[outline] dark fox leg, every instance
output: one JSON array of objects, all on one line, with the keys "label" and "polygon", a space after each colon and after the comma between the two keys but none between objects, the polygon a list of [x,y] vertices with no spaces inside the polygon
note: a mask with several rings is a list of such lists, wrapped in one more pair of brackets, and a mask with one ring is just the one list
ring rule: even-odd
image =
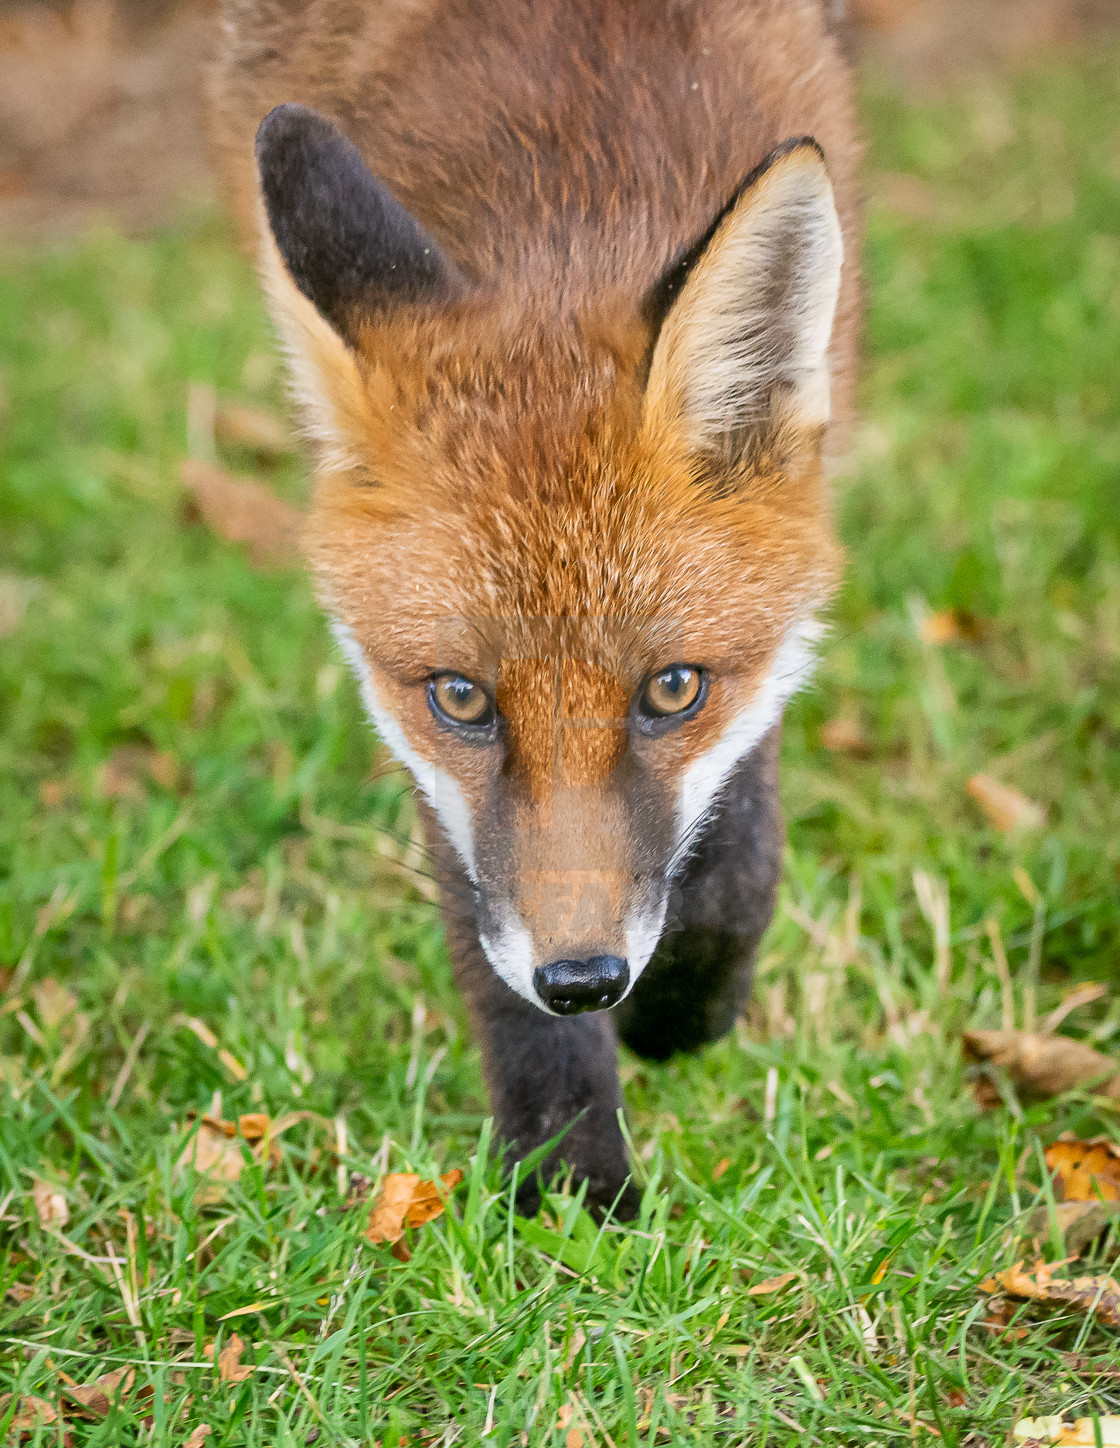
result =
[{"label": "dark fox leg", "polygon": [[518,1192],[518,1209],[532,1215],[540,1203],[538,1176],[547,1183],[566,1163],[579,1181],[588,1181],[587,1205],[601,1212],[613,1207],[620,1219],[635,1216],[641,1198],[629,1178],[627,1154],[617,1115],[622,1099],[617,1070],[617,1045],[613,1021],[607,1012],[565,1017],[552,1017],[520,997],[498,976],[480,948],[470,884],[442,840],[436,824],[427,820],[443,898],[443,911],[456,983],[463,996],[479,1044],[497,1132],[510,1165],[569,1127],[560,1144]]},{"label": "dark fox leg", "polygon": [[784,837],[778,790],[780,727],[776,726],[740,765],[725,789],[720,805],[673,894],[666,931],[655,954],[629,996],[615,1011],[619,1036],[634,1051],[651,1059],[665,1059],[675,1052],[693,1050],[728,1032],[750,992],[756,947],[772,918]]}]

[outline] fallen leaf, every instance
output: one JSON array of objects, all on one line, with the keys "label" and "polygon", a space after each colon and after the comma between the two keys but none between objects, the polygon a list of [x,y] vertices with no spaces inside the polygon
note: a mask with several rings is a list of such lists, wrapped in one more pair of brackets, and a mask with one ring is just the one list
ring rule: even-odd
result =
[{"label": "fallen leaf", "polygon": [[1018,790],[999,781],[984,773],[976,773],[967,782],[967,792],[977,803],[993,828],[1004,833],[1040,828],[1045,820],[1045,810]]},{"label": "fallen leaf", "polygon": [[[175,1165],[175,1175],[180,1175],[190,1166],[207,1179],[199,1185],[195,1201],[200,1205],[211,1205],[221,1200],[229,1183],[238,1180],[245,1165],[245,1159],[238,1137],[238,1127],[235,1123],[205,1115],[198,1119],[198,1129],[188,1142]],[[281,1157],[275,1139],[278,1131],[266,1129],[254,1140],[252,1155],[258,1162],[276,1165]],[[260,1122],[260,1114],[252,1114],[249,1119],[253,1130]],[[249,1142],[243,1134],[239,1140]]]},{"label": "fallen leaf", "polygon": [[240,1365],[240,1358],[245,1346],[239,1335],[235,1331],[218,1356],[219,1377],[222,1381],[234,1383],[246,1381],[256,1370],[254,1365]]},{"label": "fallen leaf", "polygon": [[247,1079],[248,1072],[244,1065],[226,1048],[221,1048],[218,1052],[218,1058],[236,1080],[243,1081]]},{"label": "fallen leaf", "polygon": [[993,1030],[970,1030],[963,1033],[965,1052],[974,1060],[990,1062],[1007,1070],[1017,1086],[1030,1093],[1046,1097],[1094,1083],[1094,1093],[1120,1100],[1120,1067],[1115,1060],[1072,1038],[1033,1032]]},{"label": "fallen leaf", "polygon": [[299,560],[298,542],[303,524],[302,512],[253,479],[235,477],[213,464],[192,457],[181,464],[180,475],[195,510],[215,534],[229,541],[247,545],[254,565],[259,567],[292,565]]},{"label": "fallen leaf", "polygon": [[76,1011],[78,1003],[74,995],[50,976],[34,984],[31,992],[40,1020],[49,1030],[57,1027]]},{"label": "fallen leaf", "polygon": [[455,1168],[440,1176],[439,1183],[425,1180],[418,1183],[407,1212],[406,1222],[409,1227],[416,1228],[441,1215],[445,1210],[448,1196],[464,1178],[461,1169]]},{"label": "fallen leaf", "polygon": [[782,1291],[786,1286],[797,1278],[799,1274],[795,1271],[790,1271],[758,1283],[750,1287],[747,1292],[747,1296],[761,1296],[768,1295]]},{"label": "fallen leaf", "polygon": [[[1064,1252],[1072,1258],[1082,1255],[1120,1215],[1120,1204],[1104,1203],[1097,1201],[1068,1201],[1056,1203],[1054,1209],[1056,1223],[1062,1240]],[[1026,1234],[1041,1238],[1049,1233],[1051,1224],[1049,1208],[1046,1204],[1040,1204],[1029,1215],[1026,1222]]]},{"label": "fallen leaf", "polygon": [[[32,1430],[43,1425],[51,1424],[57,1420],[57,1411],[50,1402],[37,1396],[24,1394],[20,1397],[14,1416],[9,1427],[22,1430]],[[0,1419],[2,1419],[11,1406],[12,1394],[7,1393],[0,1396]]]},{"label": "fallen leaf", "polygon": [[256,453],[262,459],[269,460],[288,456],[296,450],[292,434],[278,415],[265,409],[224,400],[217,403],[213,427],[217,441],[224,446],[241,447]]},{"label": "fallen leaf", "polygon": [[135,1380],[135,1370],[124,1367],[99,1377],[93,1384],[83,1385],[67,1384],[64,1390],[68,1397],[76,1401],[90,1414],[97,1418],[104,1418],[108,1416],[115,1401],[123,1400],[131,1390]]},{"label": "fallen leaf", "polygon": [[35,1294],[35,1288],[30,1284],[17,1282],[8,1287],[6,1295],[17,1305],[21,1305],[32,1299]]},{"label": "fallen leaf", "polygon": [[938,1439],[942,1437],[941,1432],[933,1425],[921,1418],[906,1411],[898,1410],[897,1416],[910,1425],[912,1431],[921,1428]]},{"label": "fallen leaf", "polygon": [[712,1180],[718,1180],[723,1176],[731,1166],[731,1158],[727,1157],[720,1160],[713,1169],[712,1174]]},{"label": "fallen leaf", "polygon": [[48,809],[57,809],[74,795],[74,787],[71,781],[63,779],[41,781],[39,787],[39,796],[41,804]]},{"label": "fallen leaf", "polygon": [[99,796],[106,799],[140,798],[144,792],[144,781],[150,780],[169,791],[177,788],[181,780],[182,768],[177,756],[172,751],[161,751],[146,745],[126,744],[117,747],[97,770],[96,787]]},{"label": "fallen leaf", "polygon": [[[231,1311],[218,1318],[219,1323],[257,1312],[265,1311],[278,1305],[277,1301],[260,1300]],[[206,1353],[207,1357],[212,1355],[213,1345],[209,1344]]]},{"label": "fallen leaf", "polygon": [[390,1173],[384,1177],[378,1198],[371,1210],[366,1236],[373,1243],[398,1243],[406,1226],[418,1227],[442,1214],[445,1209],[447,1196],[462,1179],[462,1172],[456,1168],[442,1175],[439,1184],[430,1180],[422,1180],[416,1173]]},{"label": "fallen leaf", "polygon": [[982,1111],[988,1111],[1000,1109],[1005,1103],[1002,1096],[990,1078],[981,1074],[972,1084],[972,1094],[978,1108]]},{"label": "fallen leaf", "polygon": [[203,1423],[195,1427],[184,1444],[182,1448],[203,1448],[204,1441],[213,1433],[210,1425]]},{"label": "fallen leaf", "polygon": [[[997,1288],[1012,1297],[1040,1302],[1047,1305],[1064,1304],[1092,1311],[1103,1323],[1120,1328],[1120,1285],[1108,1276],[1089,1276],[1071,1279],[1055,1278],[1051,1268],[1040,1262],[1036,1266],[1034,1275],[1023,1271],[1021,1262],[1003,1272],[996,1273],[991,1281]],[[989,1284],[982,1284],[982,1289],[987,1291]]]},{"label": "fallen leaf", "polygon": [[858,720],[845,716],[838,716],[827,721],[821,728],[820,739],[823,748],[831,752],[849,754],[856,757],[865,757],[871,752],[870,743],[862,726]]},{"label": "fallen leaf", "polygon": [[1060,1138],[1045,1151],[1045,1163],[1056,1175],[1061,1199],[1069,1203],[1120,1200],[1120,1145],[1104,1137],[1088,1141]]},{"label": "fallen leaf", "polygon": [[[1016,1306],[1005,1299],[996,1297],[989,1304],[989,1310],[982,1324],[991,1334],[1007,1337],[1012,1340],[1021,1340],[1028,1336],[1028,1328],[1021,1326],[1015,1327],[1011,1326],[1018,1310]],[[990,1285],[991,1290],[995,1290],[996,1285],[993,1281]],[[983,1288],[987,1291],[989,1284],[982,1284]]]},{"label": "fallen leaf", "polygon": [[36,1178],[33,1184],[33,1199],[41,1227],[47,1230],[62,1229],[68,1222],[68,1209],[65,1197],[58,1187]]},{"label": "fallen leaf", "polygon": [[923,617],[919,629],[919,635],[923,643],[934,645],[963,641],[975,642],[983,638],[984,624],[977,616],[966,610],[958,608],[929,612]]},{"label": "fallen leaf", "polygon": [[1021,1420],[1013,1426],[1012,1437],[1014,1442],[1067,1445],[1071,1448],[1090,1448],[1097,1443],[1103,1448],[1120,1448],[1120,1416],[1106,1415],[1095,1420],[1091,1418],[1079,1418],[1071,1424],[1056,1416]]}]

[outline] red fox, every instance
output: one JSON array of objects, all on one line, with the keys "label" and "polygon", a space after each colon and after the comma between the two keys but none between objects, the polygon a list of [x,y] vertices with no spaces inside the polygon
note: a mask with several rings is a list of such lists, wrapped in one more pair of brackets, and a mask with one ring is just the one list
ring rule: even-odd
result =
[{"label": "red fox", "polygon": [[749,992],[753,953],[772,914],[783,834],[777,791],[778,735],[784,705],[807,677],[840,564],[827,488],[850,409],[857,320],[856,137],[850,79],[827,0],[223,0],[221,49],[211,78],[215,134],[234,209],[255,242],[317,464],[308,549],[320,596],[380,736],[413,774],[424,806],[455,974],[481,1045],[496,1124],[512,1161],[565,1133],[519,1201],[531,1212],[547,1179],[565,1162],[595,1209],[629,1216],[638,1208],[622,1135],[615,1039],[654,1059],[699,1046],[728,1030]]}]

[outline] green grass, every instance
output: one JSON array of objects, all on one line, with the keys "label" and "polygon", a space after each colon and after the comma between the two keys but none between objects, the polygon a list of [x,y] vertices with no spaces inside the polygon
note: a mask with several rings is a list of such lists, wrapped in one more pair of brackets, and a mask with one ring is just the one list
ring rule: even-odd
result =
[{"label": "green grass", "polygon": [[[409,863],[415,811],[400,777],[386,773],[300,574],[254,574],[241,554],[184,519],[176,479],[191,379],[249,401],[278,401],[282,382],[253,279],[212,217],[143,242],[102,235],[60,252],[10,257],[0,271],[0,367],[7,407],[0,438],[0,613],[14,629],[0,644],[0,960],[10,974],[0,1028],[0,1390],[57,1400],[62,1370],[81,1384],[126,1362],[138,1369],[134,1393],[105,1420],[69,1420],[73,1444],[179,1444],[206,1422],[211,1446],[365,1442],[540,1444],[773,1444],[1003,1444],[1020,1414],[1120,1412],[1116,1332],[1076,1313],[1023,1316],[1024,1336],[989,1333],[979,1281],[1033,1251],[1024,1217],[1041,1198],[1038,1149],[1061,1132],[1119,1131],[1081,1095],[1030,1105],[1003,1082],[1006,1110],[979,1112],[957,1046],[965,1025],[998,1025],[1002,1004],[983,922],[998,919],[1023,1007],[1034,939],[1043,1012],[1075,981],[1117,982],[1120,941],[1120,65],[1109,52],[913,107],[870,85],[871,191],[870,213],[864,414],[838,511],[851,562],[817,686],[791,709],[785,743],[787,873],[750,1017],[720,1046],[662,1067],[622,1060],[644,1208],[637,1227],[599,1233],[566,1195],[535,1225],[518,1221],[487,1154],[486,1101],[425,880]],[[219,1205],[198,1206],[195,1180],[175,1170],[187,1121],[219,1092],[223,1113],[307,1111],[345,1122],[346,1142],[310,1118],[287,1131],[278,1167],[248,1165]],[[339,1172],[466,1170],[451,1212],[413,1234],[407,1264],[364,1241],[365,1210],[345,1211]],[[982,768],[1046,805],[1046,828],[1011,839],[990,831],[964,786]],[[914,894],[915,869],[944,882],[951,908],[951,973],[938,984],[931,931]],[[114,798],[103,766],[123,746],[169,752],[176,766]],[[977,641],[930,647],[915,628],[923,609],[960,609],[980,620]],[[1073,1015],[1063,1028],[1115,1053],[1120,1047],[1120,995]],[[203,1351],[238,1329],[258,1370],[241,1385],[220,1382]],[[862,722],[869,758],[827,752],[820,730],[836,714]],[[35,1178],[56,1185],[69,1207],[63,1238],[41,1229],[31,1193]],[[53,1025],[48,979],[72,992],[77,1008]],[[796,1271],[784,1292],[749,1296],[752,1282]],[[204,1021],[245,1079],[183,1022]],[[292,496],[303,486],[295,463],[273,477]],[[1103,1272],[1115,1235],[1077,1270]],[[1015,879],[1018,868],[1040,892],[1036,911]],[[58,1423],[25,1441],[62,1443]]]}]

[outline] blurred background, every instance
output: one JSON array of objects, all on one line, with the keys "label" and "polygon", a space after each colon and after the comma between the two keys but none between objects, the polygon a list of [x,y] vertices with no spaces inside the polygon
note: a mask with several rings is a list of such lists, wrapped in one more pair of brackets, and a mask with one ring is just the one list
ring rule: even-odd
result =
[{"label": "blurred background", "polygon": [[[0,11],[0,242],[72,232],[106,216],[128,229],[151,227],[212,194],[202,98],[202,72],[217,8],[213,0],[7,0]],[[864,65],[888,75],[903,91],[929,92],[960,78],[1027,63],[1050,51],[1078,46],[1120,25],[1118,0],[847,0],[853,46]]]}]

